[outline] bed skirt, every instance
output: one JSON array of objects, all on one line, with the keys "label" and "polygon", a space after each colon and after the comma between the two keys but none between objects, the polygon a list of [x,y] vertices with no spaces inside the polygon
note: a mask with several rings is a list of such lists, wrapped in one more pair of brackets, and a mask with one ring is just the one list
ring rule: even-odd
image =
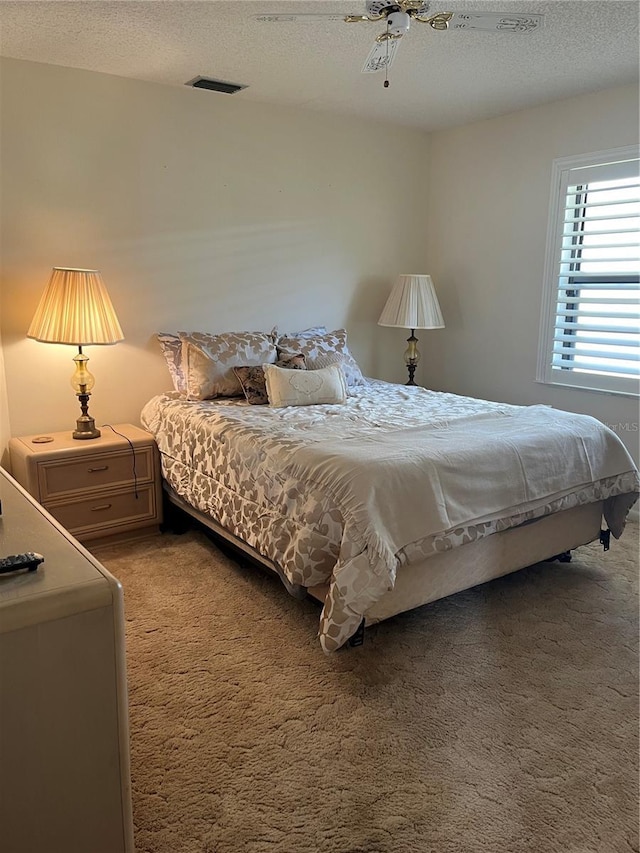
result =
[{"label": "bed skirt", "polygon": [[[365,615],[365,625],[372,625],[398,614],[543,561],[598,539],[601,531],[603,505],[600,501],[555,513],[491,535],[413,564],[403,565],[398,568],[395,586],[373,605]],[[192,507],[165,484],[165,495],[170,504],[185,512],[250,558],[277,574],[289,593],[299,599],[309,595],[323,603],[329,587],[324,585],[307,588],[290,583],[280,568],[204,513]]]}]

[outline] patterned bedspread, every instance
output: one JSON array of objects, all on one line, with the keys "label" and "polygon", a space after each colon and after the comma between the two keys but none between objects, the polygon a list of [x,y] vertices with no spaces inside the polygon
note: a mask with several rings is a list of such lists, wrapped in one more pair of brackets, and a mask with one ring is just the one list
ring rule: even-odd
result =
[{"label": "patterned bedspread", "polygon": [[[322,458],[322,448],[346,445],[377,447],[386,433],[397,443],[398,433],[421,435],[423,444],[429,445],[429,436],[441,438],[474,422],[495,423],[495,431],[526,413],[547,407],[518,407],[369,380],[366,385],[355,389],[344,405],[275,409],[265,406],[250,406],[240,399],[190,402],[171,394],[155,397],[143,409],[142,422],[156,438],[161,454],[163,474],[173,489],[195,508],[208,514],[281,568],[291,583],[307,587],[328,583],[331,587],[320,619],[320,640],[326,652],[339,648],[357,628],[364,612],[394,583],[395,571],[374,555],[351,516],[348,499],[322,481],[308,477],[299,462],[306,457]],[[597,425],[596,436],[601,429],[616,463],[603,467],[600,475],[526,504],[507,505],[490,514],[468,507],[453,526],[442,529],[437,525],[395,548],[395,565],[410,563],[541,516],[589,502],[605,500],[605,514],[615,536],[621,533],[628,510],[637,497],[638,474],[617,437],[603,426]],[[594,419],[557,413],[573,420],[577,431],[594,432]],[[474,474],[472,465],[469,470],[470,493]]]}]

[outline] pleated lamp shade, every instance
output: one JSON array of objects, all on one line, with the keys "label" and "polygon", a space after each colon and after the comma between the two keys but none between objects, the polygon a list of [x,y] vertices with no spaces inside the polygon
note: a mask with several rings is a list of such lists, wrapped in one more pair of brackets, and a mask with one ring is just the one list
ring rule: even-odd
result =
[{"label": "pleated lamp shade", "polygon": [[396,281],[378,322],[380,326],[398,327],[409,329],[431,329],[444,328],[444,322],[433,283],[430,275],[400,275]]},{"label": "pleated lamp shade", "polygon": [[117,343],[125,338],[99,271],[55,267],[52,272],[49,282],[42,296],[26,336],[44,342],[79,345],[105,345]]}]

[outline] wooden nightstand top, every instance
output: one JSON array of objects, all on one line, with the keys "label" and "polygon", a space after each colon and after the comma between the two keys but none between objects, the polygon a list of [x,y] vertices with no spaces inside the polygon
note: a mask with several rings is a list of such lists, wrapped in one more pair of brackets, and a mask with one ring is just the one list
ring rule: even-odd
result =
[{"label": "wooden nightstand top", "polygon": [[[47,433],[43,432],[11,439],[10,444],[19,443],[25,447],[29,454],[42,456],[55,453],[61,456],[70,455],[74,456],[82,453],[99,453],[123,445],[128,445],[127,438],[134,446],[147,445],[153,442],[153,437],[147,432],[139,427],[129,424],[114,424],[112,428],[108,426],[101,426],[101,437],[94,439],[73,439],[71,430],[54,433]],[[53,440],[45,442],[36,440],[48,437]]]}]

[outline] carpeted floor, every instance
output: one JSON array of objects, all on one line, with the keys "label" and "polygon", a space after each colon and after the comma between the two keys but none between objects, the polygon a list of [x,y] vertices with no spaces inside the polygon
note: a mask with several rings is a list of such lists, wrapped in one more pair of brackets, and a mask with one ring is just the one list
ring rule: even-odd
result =
[{"label": "carpeted floor", "polygon": [[315,637],[319,608],[310,601],[293,601],[276,579],[224,555],[198,531],[97,550],[96,555],[122,581],[125,592],[135,834],[138,853],[498,853],[625,853],[638,850],[638,681],[637,630],[638,527],[633,524],[606,555],[598,544],[578,550],[571,564],[542,564],[369,628],[364,646],[325,657]]}]

